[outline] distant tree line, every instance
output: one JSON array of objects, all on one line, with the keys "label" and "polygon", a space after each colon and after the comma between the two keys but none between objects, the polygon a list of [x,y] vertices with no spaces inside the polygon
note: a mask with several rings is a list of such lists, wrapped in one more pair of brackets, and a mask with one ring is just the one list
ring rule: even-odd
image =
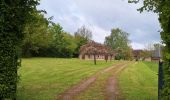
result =
[{"label": "distant tree line", "polygon": [[[92,40],[92,32],[85,26],[83,26],[77,29],[77,30],[73,35],[63,30],[62,26],[59,24],[54,23],[50,20],[53,18],[46,18],[44,17],[44,13],[40,12],[35,12],[31,14],[34,16],[30,22],[26,24],[26,25],[24,29],[25,34],[23,42],[21,47],[22,47],[21,51],[22,57],[58,57],[65,58],[78,57],[79,55],[80,48],[81,46],[86,44],[90,41]],[[104,44],[112,48],[111,52],[112,51],[116,51],[117,53],[115,58],[118,60],[122,59],[127,60],[133,59],[132,58],[132,49],[129,44],[130,42],[128,38],[129,34],[125,32],[118,28],[111,30],[111,34],[105,38],[105,40]]]},{"label": "distant tree line", "polygon": [[[78,57],[79,55],[79,51],[81,46],[86,44],[90,41],[92,40],[92,32],[85,26],[83,26],[77,29],[77,30],[73,35],[63,30],[62,26],[59,24],[53,23],[50,18],[46,18],[44,17],[44,13],[40,12],[35,12],[31,14],[34,16],[31,22],[27,23],[24,29],[25,34],[23,42],[21,51],[22,57],[60,57],[65,58]],[[113,50],[117,52],[117,53],[115,58],[118,60],[122,59],[127,60],[132,59],[132,49],[129,44],[130,42],[128,38],[129,34],[125,32],[118,28],[111,30],[111,34],[105,38],[105,40],[104,44],[108,46]]]},{"label": "distant tree line", "polygon": [[80,47],[90,41],[92,37],[92,33],[89,29],[84,26],[80,27],[74,35],[72,35],[69,33],[64,31],[61,25],[60,24],[56,24],[52,22],[51,23],[51,18],[45,18],[43,13],[39,13],[35,12],[37,13],[33,13],[34,18],[33,21],[32,21],[26,25],[24,32],[26,33],[22,44],[22,49],[21,51],[22,57],[60,57],[65,58],[74,57],[78,57]]}]

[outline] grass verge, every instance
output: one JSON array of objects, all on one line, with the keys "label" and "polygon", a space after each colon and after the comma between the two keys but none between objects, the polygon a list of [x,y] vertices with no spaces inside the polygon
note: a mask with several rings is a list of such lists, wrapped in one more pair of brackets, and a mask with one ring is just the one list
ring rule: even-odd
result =
[{"label": "grass verge", "polygon": [[53,100],[61,93],[65,91],[65,90],[78,83],[82,80],[87,78],[93,75],[100,70],[104,69],[104,68],[112,66],[115,62],[110,62],[106,63],[105,61],[97,61],[97,65],[95,65],[94,66],[93,61],[85,61],[77,59],[69,59],[49,58],[32,58],[30,59],[23,59],[22,63],[22,67],[19,70],[20,79],[21,79],[18,85],[18,87],[17,100]]},{"label": "grass verge", "polygon": [[119,83],[121,90],[123,94],[121,95],[123,96],[127,99],[125,100],[157,100],[158,98],[158,76],[157,74],[158,64],[151,62],[136,62],[128,67],[120,73],[119,78]]}]

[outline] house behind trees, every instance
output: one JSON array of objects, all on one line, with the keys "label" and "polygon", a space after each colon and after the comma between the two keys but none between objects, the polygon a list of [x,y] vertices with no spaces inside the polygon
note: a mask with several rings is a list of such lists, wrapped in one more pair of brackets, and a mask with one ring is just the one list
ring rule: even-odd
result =
[{"label": "house behind trees", "polygon": [[108,60],[114,59],[115,55],[116,54],[112,51],[111,50],[110,48],[102,44],[92,41],[91,41],[86,44],[82,46],[81,45],[80,51],[79,58],[85,60],[91,60],[95,59],[100,60],[106,60],[110,59]]}]

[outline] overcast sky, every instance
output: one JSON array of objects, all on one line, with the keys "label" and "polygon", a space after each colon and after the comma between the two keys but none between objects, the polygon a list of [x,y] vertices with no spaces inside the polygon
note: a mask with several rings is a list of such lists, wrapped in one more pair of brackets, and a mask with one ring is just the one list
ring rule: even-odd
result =
[{"label": "overcast sky", "polygon": [[140,7],[141,4],[135,5],[137,4],[128,4],[127,0],[41,0],[40,4],[38,8],[42,10],[46,10],[47,12],[47,17],[54,16],[53,20],[55,23],[59,23],[63,28],[64,30],[73,34],[77,29],[83,25],[87,26],[93,33],[93,39],[97,42],[103,43],[106,35],[107,37],[110,33],[111,28],[119,28],[125,31],[130,34],[129,39],[131,40],[131,44],[134,49],[142,49],[144,48],[146,44],[150,43],[161,42],[159,33],[160,27],[157,14],[156,14],[149,12],[139,13],[136,9]]}]

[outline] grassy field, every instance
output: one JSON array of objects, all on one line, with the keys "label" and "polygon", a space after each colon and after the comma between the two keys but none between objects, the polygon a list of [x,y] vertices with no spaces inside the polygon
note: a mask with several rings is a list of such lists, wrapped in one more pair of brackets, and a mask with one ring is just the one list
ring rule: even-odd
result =
[{"label": "grassy field", "polygon": [[92,84],[93,85],[86,90],[86,91],[81,93],[80,95],[75,98],[75,100],[105,100],[105,86],[107,82],[107,80],[111,75],[111,73],[103,73],[96,81],[96,82]]},{"label": "grassy field", "polygon": [[[23,59],[22,63],[22,67],[19,70],[20,79],[21,79],[18,85],[18,91],[17,100],[53,100],[58,97],[60,93],[62,93],[69,88],[74,85],[78,83],[82,80],[87,78],[93,75],[97,72],[107,67],[109,67],[116,63],[115,61],[106,63],[105,61],[97,61],[97,65],[93,65],[93,61],[85,61],[77,59],[68,59],[46,58],[32,58],[30,59]],[[158,70],[158,64],[150,62],[138,62],[131,64],[120,73],[118,77],[119,79],[119,85],[121,89],[122,93],[122,97],[123,96],[128,100],[157,100],[157,92],[158,90],[157,85],[158,78],[157,74]],[[111,73],[103,73],[89,89],[85,92],[84,92],[77,97],[76,100],[85,100],[89,99],[96,100],[104,100],[104,89],[106,82],[106,81],[111,75]]]},{"label": "grassy field", "polygon": [[97,61],[97,65],[95,65],[94,66],[93,61],[84,61],[77,59],[67,59],[47,58],[33,58],[31,59],[23,59],[22,62],[22,67],[19,69],[20,81],[18,85],[18,91],[17,100],[54,100],[59,94],[63,92],[67,89],[75,84],[76,84],[82,80],[87,78],[93,75],[100,70],[104,69],[104,68],[112,66],[114,62],[110,62],[106,63],[105,61]]},{"label": "grassy field", "polygon": [[119,78],[119,82],[123,96],[127,99],[125,100],[157,100],[158,88],[158,74],[157,76],[158,70],[158,65],[157,63],[149,62],[137,62],[132,65],[131,65],[121,72]]}]

